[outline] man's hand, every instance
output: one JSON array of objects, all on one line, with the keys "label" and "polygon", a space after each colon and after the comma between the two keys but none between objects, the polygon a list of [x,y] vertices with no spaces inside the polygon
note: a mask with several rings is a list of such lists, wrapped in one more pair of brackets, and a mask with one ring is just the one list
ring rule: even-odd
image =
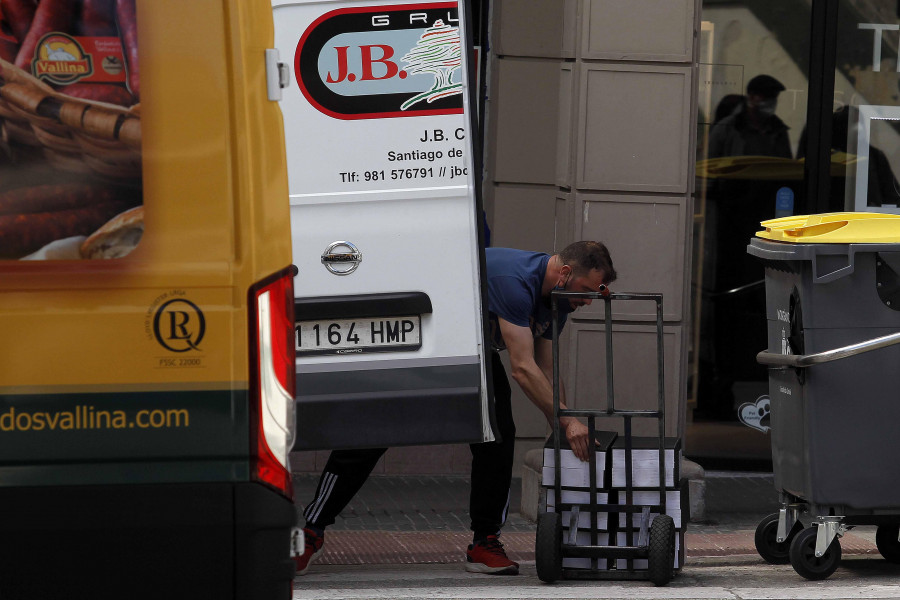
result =
[{"label": "man's hand", "polygon": [[565,430],[565,434],[570,447],[574,453],[581,461],[589,461],[589,448],[588,444],[589,440],[589,432],[588,428],[575,418],[569,418],[566,422],[561,420],[561,425],[563,425]]}]

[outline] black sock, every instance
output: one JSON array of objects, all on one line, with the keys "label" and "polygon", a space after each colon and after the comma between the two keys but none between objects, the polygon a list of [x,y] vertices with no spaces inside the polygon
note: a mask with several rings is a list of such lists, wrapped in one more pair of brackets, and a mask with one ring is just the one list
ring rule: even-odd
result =
[{"label": "black sock", "polygon": [[475,532],[473,536],[473,544],[483,543],[487,541],[487,537],[490,535],[499,536],[501,532],[496,531],[494,532],[486,532],[488,533]]}]

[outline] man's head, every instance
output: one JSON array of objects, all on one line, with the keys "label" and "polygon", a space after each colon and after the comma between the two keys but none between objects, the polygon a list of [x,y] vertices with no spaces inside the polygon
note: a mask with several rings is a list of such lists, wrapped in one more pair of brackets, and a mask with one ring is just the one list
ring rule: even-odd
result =
[{"label": "man's head", "polygon": [[[601,284],[606,286],[616,279],[617,275],[608,250],[604,244],[596,241],[580,241],[571,244],[561,251],[556,257],[558,263],[556,273],[557,279],[553,287],[564,289],[569,292],[598,292]],[[591,299],[569,299],[573,309],[583,305],[590,305]]]},{"label": "man's head", "polygon": [[785,86],[775,78],[764,74],[755,77],[750,80],[747,85],[747,99],[748,107],[755,110],[761,115],[766,117],[774,115],[777,104],[777,98],[780,93],[785,90]]}]

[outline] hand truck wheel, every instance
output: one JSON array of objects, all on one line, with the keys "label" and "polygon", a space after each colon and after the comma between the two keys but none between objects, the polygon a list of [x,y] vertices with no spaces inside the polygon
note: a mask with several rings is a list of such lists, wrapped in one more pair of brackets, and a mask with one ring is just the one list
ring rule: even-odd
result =
[{"label": "hand truck wheel", "polygon": [[535,545],[535,554],[537,575],[542,582],[551,583],[559,579],[562,573],[562,518],[560,514],[555,512],[550,512],[540,515],[537,525]]},{"label": "hand truck wheel", "polygon": [[797,573],[809,580],[821,580],[827,578],[836,570],[841,558],[841,548],[838,538],[834,539],[822,557],[816,557],[815,552],[817,533],[817,526],[812,526],[799,532],[790,544],[789,554],[791,565]]},{"label": "hand truck wheel", "polygon": [[650,526],[649,537],[648,570],[650,579],[656,587],[668,584],[674,576],[674,568],[676,533],[674,521],[670,515],[657,515]]},{"label": "hand truck wheel", "polygon": [[900,535],[900,526],[896,525],[881,525],[877,527],[875,541],[877,547],[880,553],[888,562],[900,564],[900,541],[898,541],[898,535]]},{"label": "hand truck wheel", "polygon": [[757,552],[768,564],[786,564],[790,563],[789,551],[791,542],[798,533],[804,529],[801,521],[796,521],[783,542],[777,542],[777,534],[779,513],[774,513],[765,517],[757,526],[754,539]]}]

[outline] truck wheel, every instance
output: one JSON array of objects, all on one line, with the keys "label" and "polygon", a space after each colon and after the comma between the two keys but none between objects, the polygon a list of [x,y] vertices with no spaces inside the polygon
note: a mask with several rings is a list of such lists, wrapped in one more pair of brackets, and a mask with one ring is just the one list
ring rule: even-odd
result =
[{"label": "truck wheel", "polygon": [[877,527],[875,541],[878,549],[881,554],[888,562],[900,564],[900,541],[898,541],[898,534],[900,534],[900,526],[896,525],[882,525]]},{"label": "truck wheel", "polygon": [[555,512],[550,512],[540,515],[537,526],[535,545],[535,554],[537,575],[542,582],[551,583],[559,579],[562,573],[562,519],[560,514]]},{"label": "truck wheel", "polygon": [[838,538],[834,539],[822,557],[815,557],[815,551],[817,532],[817,526],[812,526],[799,532],[791,543],[789,551],[790,562],[796,572],[807,579],[814,580],[821,580],[827,578],[836,570],[841,558],[841,549]]},{"label": "truck wheel", "polygon": [[790,562],[789,553],[791,541],[803,528],[801,521],[795,522],[785,541],[777,542],[777,533],[779,513],[774,513],[765,517],[759,524],[756,529],[754,541],[758,554],[769,564],[786,564]]},{"label": "truck wheel", "polygon": [[650,580],[657,586],[662,586],[668,584],[674,576],[675,542],[676,531],[673,518],[668,515],[657,515],[651,523],[649,535],[648,568]]}]

